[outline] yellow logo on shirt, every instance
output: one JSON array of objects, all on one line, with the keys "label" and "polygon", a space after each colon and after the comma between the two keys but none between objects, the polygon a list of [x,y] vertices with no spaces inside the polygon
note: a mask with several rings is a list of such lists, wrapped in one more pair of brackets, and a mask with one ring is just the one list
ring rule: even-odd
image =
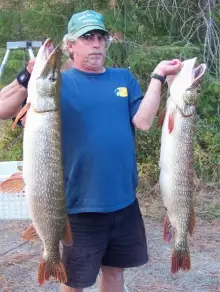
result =
[{"label": "yellow logo on shirt", "polygon": [[117,87],[119,88],[115,89],[115,92],[117,96],[123,97],[127,97],[128,96],[128,92],[126,87]]}]

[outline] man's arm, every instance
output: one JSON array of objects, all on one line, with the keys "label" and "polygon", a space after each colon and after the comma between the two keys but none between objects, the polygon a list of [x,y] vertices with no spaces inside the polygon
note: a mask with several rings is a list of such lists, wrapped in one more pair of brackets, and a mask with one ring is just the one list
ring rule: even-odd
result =
[{"label": "man's arm", "polygon": [[[147,91],[140,105],[138,110],[135,115],[132,121],[136,128],[137,128],[143,131],[148,131],[151,127],[154,119],[158,110],[160,103],[160,101],[162,85],[161,81],[156,79],[152,78]],[[180,60],[174,60],[170,61],[163,61],[155,68],[154,72],[162,76],[174,75],[181,69],[182,65],[182,64]]]},{"label": "man's arm", "polygon": [[[26,89],[28,81],[21,84],[20,85],[16,78],[13,82],[3,88],[0,92],[0,119],[7,119],[14,118],[20,110],[22,105],[22,104],[27,97],[27,89]],[[26,68],[26,69],[29,74],[30,75],[33,69],[34,64],[35,60],[33,59],[31,60],[30,60]]]},{"label": "man's arm", "polygon": [[20,85],[17,81],[18,80],[14,80],[14,81],[5,87],[0,91],[0,119],[7,119],[15,117],[20,110],[22,104],[27,96],[27,89]]}]

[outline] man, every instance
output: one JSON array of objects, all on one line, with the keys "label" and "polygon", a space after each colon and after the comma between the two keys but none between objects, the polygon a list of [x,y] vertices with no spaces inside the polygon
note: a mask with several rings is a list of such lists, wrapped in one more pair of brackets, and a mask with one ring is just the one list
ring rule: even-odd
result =
[{"label": "man", "polygon": [[[67,273],[68,281],[60,286],[60,292],[79,292],[95,283],[100,267],[102,272],[100,288],[102,292],[123,292],[124,283],[123,272],[125,268],[140,266],[148,262],[148,255],[144,225],[136,196],[137,176],[134,127],[146,131],[150,129],[160,103],[161,89],[166,76],[176,74],[182,66],[180,60],[163,61],[156,67],[147,91],[144,97],[137,81],[127,69],[107,68],[104,65],[106,49],[108,42],[108,32],[105,27],[102,15],[94,11],[86,11],[72,15],[68,25],[68,32],[64,38],[64,48],[73,59],[73,67],[61,74],[61,99],[62,141],[64,172],[66,188],[67,207],[74,241],[73,246],[69,247],[63,246],[63,258]],[[10,109],[4,109],[9,113]],[[20,99],[20,104],[24,100]]]}]

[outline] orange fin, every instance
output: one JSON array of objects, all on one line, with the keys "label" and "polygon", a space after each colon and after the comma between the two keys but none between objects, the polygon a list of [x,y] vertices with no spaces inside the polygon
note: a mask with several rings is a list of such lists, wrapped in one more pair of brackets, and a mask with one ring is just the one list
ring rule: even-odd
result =
[{"label": "orange fin", "polygon": [[194,208],[192,208],[190,219],[189,224],[189,233],[191,237],[192,235],[192,234],[195,228],[196,221],[196,217]]},{"label": "orange fin", "polygon": [[47,282],[51,276],[52,277],[53,277],[61,283],[63,283],[67,282],[67,277],[65,268],[62,262],[57,263],[42,259],[38,267],[38,281],[40,285],[43,285],[46,279]]},{"label": "orange fin", "polygon": [[183,251],[181,251],[174,249],[172,255],[171,272],[174,273],[178,272],[181,269],[185,271],[190,270],[191,266],[190,254],[188,249]]},{"label": "orange fin", "polygon": [[28,240],[29,241],[37,239],[39,237],[35,228],[33,224],[32,224],[22,233],[22,237],[24,240]]},{"label": "orange fin", "polygon": [[73,242],[72,235],[71,227],[69,221],[69,219],[65,226],[64,234],[63,243],[67,246],[72,246]]},{"label": "orange fin", "polygon": [[175,114],[175,110],[172,110],[174,111],[170,113],[168,119],[168,126],[169,134],[173,131],[174,125]]},{"label": "orange fin", "polygon": [[170,243],[171,239],[172,241],[173,235],[173,229],[168,217],[168,214],[164,219],[164,225],[163,236],[164,240],[166,243]]},{"label": "orange fin", "polygon": [[13,193],[18,193],[22,191],[24,187],[24,183],[23,179],[22,172],[17,172],[9,177],[9,178],[4,181],[0,183],[0,192]]},{"label": "orange fin", "polygon": [[157,125],[158,127],[162,127],[165,117],[166,113],[166,105],[160,112],[158,116],[158,120]]},{"label": "orange fin", "polygon": [[21,110],[16,117],[16,118],[11,127],[11,129],[15,129],[16,126],[18,122],[26,113],[30,107],[30,103],[27,103]]}]

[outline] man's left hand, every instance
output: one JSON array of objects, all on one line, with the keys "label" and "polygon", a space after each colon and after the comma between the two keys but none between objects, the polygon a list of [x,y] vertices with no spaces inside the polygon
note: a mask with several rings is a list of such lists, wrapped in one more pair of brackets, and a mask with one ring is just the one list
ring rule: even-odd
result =
[{"label": "man's left hand", "polygon": [[175,75],[181,70],[182,66],[182,62],[178,59],[172,59],[174,60],[163,61],[158,64],[154,71],[156,73],[163,76]]}]

